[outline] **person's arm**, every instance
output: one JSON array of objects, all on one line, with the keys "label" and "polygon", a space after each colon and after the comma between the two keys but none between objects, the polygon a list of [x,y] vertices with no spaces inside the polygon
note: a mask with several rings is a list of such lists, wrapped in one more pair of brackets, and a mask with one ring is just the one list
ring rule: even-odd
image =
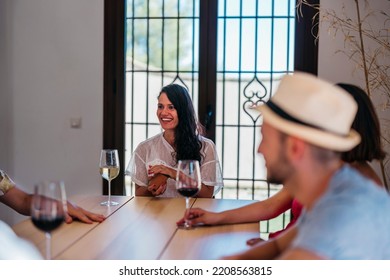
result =
[{"label": "person's arm", "polygon": [[31,204],[31,200],[32,196],[15,186],[8,191],[2,196],[0,196],[0,202],[1,202],[23,215],[30,215],[31,209],[30,210]]},{"label": "person's arm", "polygon": [[274,259],[278,258],[283,255],[288,249],[296,235],[297,231],[296,227],[294,226],[285,231],[284,233],[277,237],[264,242],[258,244],[248,250],[241,253],[223,257],[223,259],[238,260],[246,260],[265,259],[269,260],[270,259]]},{"label": "person's arm", "polygon": [[[283,188],[279,192],[265,200],[256,202],[239,208],[224,211],[219,213],[211,212],[198,208],[190,209],[188,214],[190,219],[190,224],[203,224],[207,225],[228,224],[240,223],[255,222],[266,220],[276,217],[287,210],[291,208],[292,199],[288,191]],[[184,222],[184,217],[176,223],[180,224]]]},{"label": "person's arm", "polygon": [[135,185],[135,196],[154,196],[151,191],[148,190],[148,187],[140,186],[136,184]]},{"label": "person's arm", "polygon": [[[0,202],[2,202],[13,209],[19,213],[23,215],[30,215],[31,211],[31,203],[32,195],[27,193],[15,186],[2,196],[0,196]],[[75,205],[74,205],[68,201],[67,204],[68,212],[65,218],[65,223],[72,223],[73,219],[77,219],[85,223],[101,222],[105,219],[104,215],[98,214],[93,213]]]},{"label": "person's arm", "polygon": [[307,250],[298,248],[287,249],[279,258],[278,256],[278,259],[283,260],[320,260],[324,259],[316,254]]}]

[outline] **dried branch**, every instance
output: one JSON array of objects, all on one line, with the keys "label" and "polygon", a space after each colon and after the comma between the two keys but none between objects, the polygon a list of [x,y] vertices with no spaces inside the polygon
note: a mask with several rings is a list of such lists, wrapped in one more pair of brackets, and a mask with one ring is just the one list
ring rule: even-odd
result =
[{"label": "dried branch", "polygon": [[[303,17],[303,5],[313,8],[316,11],[313,20],[314,22],[317,18],[319,23],[328,23],[328,33],[335,37],[341,33],[344,37],[344,42],[345,48],[336,52],[344,53],[351,61],[355,63],[355,71],[362,71],[365,78],[366,92],[371,98],[373,94],[380,94],[384,99],[381,110],[388,110],[390,107],[390,40],[389,36],[390,28],[390,17],[388,13],[384,11],[375,11],[370,9],[369,4],[367,0],[354,0],[356,20],[349,17],[343,3],[341,11],[336,11],[332,9],[324,9],[319,5],[310,3],[308,0],[297,0],[297,7],[298,15]],[[385,171],[385,166],[389,163],[389,159],[380,162],[384,184],[388,190],[387,179],[388,175]],[[381,136],[385,145],[390,146],[389,135],[385,131]],[[382,22],[381,28],[373,28],[370,22],[374,17],[377,22]],[[366,40],[370,41],[371,49],[366,48]],[[320,34],[314,34],[314,30],[320,29],[313,29],[312,32],[317,41]],[[362,14],[361,1],[363,1],[365,15]]]}]

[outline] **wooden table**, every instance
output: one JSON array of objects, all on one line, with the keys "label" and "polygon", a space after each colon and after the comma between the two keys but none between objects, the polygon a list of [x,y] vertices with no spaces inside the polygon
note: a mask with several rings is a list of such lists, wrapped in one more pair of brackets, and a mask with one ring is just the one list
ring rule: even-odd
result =
[{"label": "wooden table", "polygon": [[[71,199],[80,206],[93,212],[105,214],[107,218],[103,223],[85,224],[77,221],[70,224],[64,224],[57,230],[53,232],[52,241],[52,255],[54,259],[134,259],[138,260],[179,259],[217,259],[223,256],[247,249],[246,240],[255,237],[259,237],[259,223],[255,223],[215,226],[200,226],[193,230],[185,230],[177,228],[176,223],[184,214],[185,202],[184,198],[162,198],[113,196],[112,199],[120,202],[118,206],[105,207],[98,204],[104,200],[104,196],[87,197],[81,196]],[[239,207],[254,202],[249,200],[210,199],[198,198],[191,199],[192,207],[199,207],[213,211],[220,211]],[[43,254],[45,247],[44,234],[35,228],[29,218],[13,227],[14,231],[20,236],[33,242]]]}]

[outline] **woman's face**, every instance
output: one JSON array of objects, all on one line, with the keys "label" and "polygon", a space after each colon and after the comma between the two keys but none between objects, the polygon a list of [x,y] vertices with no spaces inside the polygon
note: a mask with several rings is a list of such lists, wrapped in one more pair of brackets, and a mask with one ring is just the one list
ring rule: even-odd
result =
[{"label": "woman's face", "polygon": [[167,93],[162,92],[159,97],[158,99],[157,116],[159,120],[161,127],[165,130],[174,130],[178,124],[179,120],[178,117],[177,112],[174,106],[168,98],[166,94]]}]

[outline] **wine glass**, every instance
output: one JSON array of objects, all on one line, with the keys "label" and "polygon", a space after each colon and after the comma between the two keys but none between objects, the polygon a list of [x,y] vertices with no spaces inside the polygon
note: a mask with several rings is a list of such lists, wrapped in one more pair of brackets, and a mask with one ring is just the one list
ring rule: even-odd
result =
[{"label": "wine glass", "polygon": [[196,195],[199,191],[201,187],[201,179],[200,172],[199,161],[195,160],[179,160],[176,178],[176,188],[179,194],[185,197],[186,201],[186,208],[184,228],[187,229],[193,228],[189,225],[187,217],[188,217],[188,212],[190,208],[189,202],[190,198]]},{"label": "wine glass", "polygon": [[104,149],[101,151],[100,162],[100,166],[99,164],[100,172],[101,176],[108,181],[108,200],[106,201],[101,202],[101,205],[108,206],[113,206],[118,205],[118,202],[112,201],[111,200],[111,180],[117,177],[119,173],[120,168],[119,163],[118,151],[115,149]]},{"label": "wine glass", "polygon": [[46,246],[46,259],[51,259],[51,232],[60,226],[65,219],[65,215],[67,211],[67,203],[64,182],[62,181],[46,181],[39,184],[34,187],[34,192],[32,196],[31,207],[31,216],[34,226],[40,230],[45,232]]}]

